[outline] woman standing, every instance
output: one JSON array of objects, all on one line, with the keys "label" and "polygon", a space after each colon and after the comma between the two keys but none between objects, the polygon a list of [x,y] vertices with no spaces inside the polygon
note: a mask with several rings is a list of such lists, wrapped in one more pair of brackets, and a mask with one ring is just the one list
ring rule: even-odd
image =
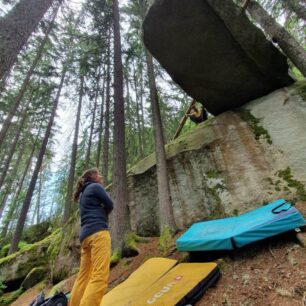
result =
[{"label": "woman standing", "polygon": [[74,200],[79,202],[80,206],[81,226],[80,238],[81,244],[81,258],[80,269],[76,280],[72,290],[71,297],[69,301],[69,306],[99,306],[107,286],[109,274],[111,247],[111,240],[108,228],[108,216],[113,208],[113,202],[104,189],[102,185],[103,181],[98,169],[93,168],[84,172],[77,182],[76,189],[74,196]]}]

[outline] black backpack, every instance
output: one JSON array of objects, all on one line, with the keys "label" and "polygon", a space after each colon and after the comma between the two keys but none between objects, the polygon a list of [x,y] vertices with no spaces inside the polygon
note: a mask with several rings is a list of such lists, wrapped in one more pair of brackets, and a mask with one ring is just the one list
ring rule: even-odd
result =
[{"label": "black backpack", "polygon": [[57,293],[53,296],[43,301],[38,300],[39,296],[33,303],[29,305],[32,306],[67,306],[68,302],[68,300],[65,294],[61,292]]}]

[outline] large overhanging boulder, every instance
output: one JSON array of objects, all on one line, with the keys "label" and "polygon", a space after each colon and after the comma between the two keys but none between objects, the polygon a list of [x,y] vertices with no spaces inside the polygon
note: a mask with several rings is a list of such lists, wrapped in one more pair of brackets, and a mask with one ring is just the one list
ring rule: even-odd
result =
[{"label": "large overhanging boulder", "polygon": [[264,35],[232,1],[228,0],[155,0],[147,14],[143,24],[144,40],[146,47],[168,72],[174,81],[182,87],[189,95],[202,103],[209,111],[215,115],[242,105],[253,99],[260,97],[278,88],[286,86],[292,83],[292,79],[288,75],[288,68],[286,57],[266,39]]}]

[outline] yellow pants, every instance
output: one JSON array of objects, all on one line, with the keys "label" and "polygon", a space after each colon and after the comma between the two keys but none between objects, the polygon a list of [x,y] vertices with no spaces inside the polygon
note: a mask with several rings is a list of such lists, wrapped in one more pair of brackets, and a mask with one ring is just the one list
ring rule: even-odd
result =
[{"label": "yellow pants", "polygon": [[100,231],[86,238],[81,245],[81,258],[80,269],[72,290],[71,297],[69,300],[69,306],[99,306],[108,284],[109,271],[110,267],[111,241],[110,235],[108,231]]}]

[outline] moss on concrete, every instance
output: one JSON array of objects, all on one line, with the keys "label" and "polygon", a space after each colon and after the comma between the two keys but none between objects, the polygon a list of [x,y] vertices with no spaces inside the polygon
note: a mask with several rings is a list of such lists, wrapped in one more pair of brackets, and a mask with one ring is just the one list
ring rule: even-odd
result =
[{"label": "moss on concrete", "polygon": [[216,178],[218,178],[219,174],[220,174],[219,171],[218,171],[214,169],[210,169],[212,170],[208,170],[206,173],[206,176],[211,179]]},{"label": "moss on concrete", "polygon": [[271,137],[266,129],[259,125],[260,121],[261,120],[257,118],[251,114],[250,110],[244,109],[239,112],[240,117],[249,124],[249,125],[255,136],[255,139],[258,140],[262,137],[267,140],[268,144],[272,144],[272,140]]},{"label": "moss on concrete", "polygon": [[[182,152],[198,150],[202,148],[206,143],[210,143],[213,138],[213,134],[212,125],[215,120],[213,117],[200,124],[199,124],[194,128],[188,131],[184,134],[180,136],[176,139],[167,144],[165,147],[167,159],[169,159],[177,155]],[[156,164],[155,154],[151,154],[142,160],[133,167],[128,171],[128,175],[137,175],[143,173],[152,167]]]},{"label": "moss on concrete", "polygon": [[292,188],[294,188],[296,191],[297,199],[295,200],[299,200],[306,201],[306,192],[304,184],[294,178],[291,172],[290,166],[285,169],[284,170],[280,170],[276,173],[278,177],[282,178],[287,184],[287,187]]}]

